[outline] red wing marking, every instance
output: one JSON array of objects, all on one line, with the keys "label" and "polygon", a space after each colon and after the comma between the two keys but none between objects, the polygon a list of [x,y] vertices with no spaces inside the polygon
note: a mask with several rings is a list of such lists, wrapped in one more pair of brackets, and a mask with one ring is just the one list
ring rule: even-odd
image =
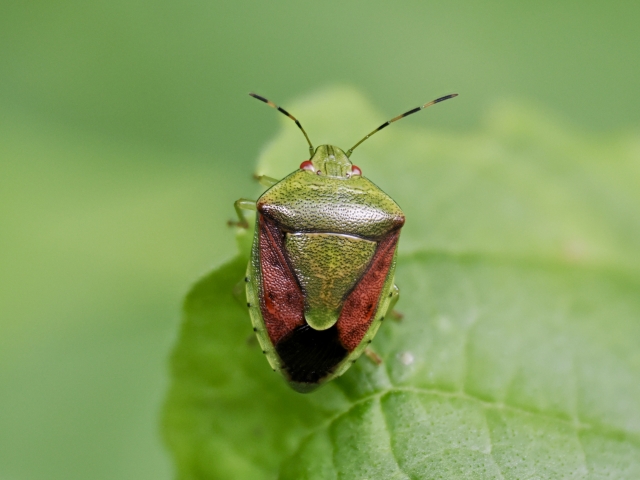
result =
[{"label": "red wing marking", "polygon": [[281,339],[297,327],[304,324],[304,300],[302,292],[285,258],[282,234],[275,222],[260,214],[259,225],[260,266],[262,275],[262,294],[260,300],[260,307],[269,337],[274,345]]},{"label": "red wing marking", "polygon": [[377,308],[378,302],[393,259],[400,231],[396,230],[381,240],[369,267],[345,301],[337,325],[340,340],[343,346],[350,352],[358,346],[369,328]]}]

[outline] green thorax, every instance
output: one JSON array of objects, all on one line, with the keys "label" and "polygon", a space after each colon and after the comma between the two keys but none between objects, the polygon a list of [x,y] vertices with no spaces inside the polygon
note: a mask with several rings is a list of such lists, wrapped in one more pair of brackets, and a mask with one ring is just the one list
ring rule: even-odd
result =
[{"label": "green thorax", "polygon": [[396,203],[373,183],[360,175],[352,175],[352,163],[341,149],[326,144],[317,148],[311,161],[315,170],[298,170],[267,190],[257,202],[259,212],[275,221],[283,235],[283,249],[305,295],[305,319],[313,329],[322,330],[329,328],[337,322],[344,300],[364,273],[374,254],[378,241],[390,232],[399,228],[404,224],[404,214]]},{"label": "green thorax", "polygon": [[316,171],[297,170],[266,191],[257,201],[258,211],[276,221],[283,230],[289,232],[317,232],[352,235],[372,240],[378,240],[389,232],[401,227],[404,222],[404,214],[398,205],[387,195],[374,184],[361,175],[351,175],[352,164],[343,151],[337,147],[328,145],[318,147],[311,161]]}]

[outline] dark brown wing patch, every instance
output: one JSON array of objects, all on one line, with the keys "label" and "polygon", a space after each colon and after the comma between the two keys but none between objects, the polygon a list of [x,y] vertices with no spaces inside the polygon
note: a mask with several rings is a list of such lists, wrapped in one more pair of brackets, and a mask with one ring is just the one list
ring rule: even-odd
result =
[{"label": "dark brown wing patch", "polygon": [[298,327],[276,345],[276,350],[283,362],[283,366],[287,373],[289,380],[301,386],[307,384],[303,391],[309,391],[309,384],[317,384],[334,371],[336,366],[349,354],[340,342],[337,329],[335,325],[328,329],[320,331],[315,330],[308,325]]},{"label": "dark brown wing patch", "polygon": [[396,230],[381,240],[369,267],[353,290],[346,299],[337,323],[339,338],[343,346],[351,353],[359,344],[370,326],[377,307],[379,298],[392,262],[400,231]]},{"label": "dark brown wing patch", "polygon": [[304,300],[302,292],[289,266],[284,254],[283,235],[275,222],[260,214],[259,221],[259,233],[260,265],[262,276],[262,293],[260,300],[260,306],[267,331],[271,342],[275,345],[297,327],[305,324],[304,315]]}]

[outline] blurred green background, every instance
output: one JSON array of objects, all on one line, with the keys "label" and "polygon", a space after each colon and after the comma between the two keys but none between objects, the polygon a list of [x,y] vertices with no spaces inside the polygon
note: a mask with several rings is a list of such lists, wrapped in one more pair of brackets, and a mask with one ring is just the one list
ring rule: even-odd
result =
[{"label": "blurred green background", "polygon": [[[278,128],[277,114],[246,96],[252,89],[286,106],[292,99],[329,85],[348,84],[359,89],[390,117],[442,94],[459,91],[461,98],[407,121],[453,131],[475,130],[493,103],[506,98],[524,101],[587,132],[637,131],[640,121],[639,4],[615,5],[605,2],[408,2],[158,2],[103,1],[3,2],[0,6],[0,479],[160,479],[172,477],[172,467],[159,439],[158,415],[167,384],[167,356],[176,335],[181,301],[193,280],[235,253],[233,234],[226,226],[235,198],[256,194],[250,177],[257,154]],[[300,136],[300,158],[292,159],[292,170],[308,152]],[[376,125],[362,125],[363,135]]]}]

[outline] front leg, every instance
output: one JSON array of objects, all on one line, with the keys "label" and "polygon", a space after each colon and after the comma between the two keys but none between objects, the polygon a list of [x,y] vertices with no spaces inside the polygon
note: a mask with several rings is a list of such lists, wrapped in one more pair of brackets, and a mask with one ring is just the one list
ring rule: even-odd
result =
[{"label": "front leg", "polygon": [[234,203],[234,207],[238,216],[239,221],[236,222],[231,220],[227,221],[229,226],[235,226],[246,229],[250,226],[245,215],[244,210],[256,210],[256,202],[252,200],[241,198]]},{"label": "front leg", "polygon": [[276,179],[275,178],[264,175],[260,175],[254,174],[254,179],[256,180],[262,185],[266,187],[270,187],[274,185],[280,181]]}]

